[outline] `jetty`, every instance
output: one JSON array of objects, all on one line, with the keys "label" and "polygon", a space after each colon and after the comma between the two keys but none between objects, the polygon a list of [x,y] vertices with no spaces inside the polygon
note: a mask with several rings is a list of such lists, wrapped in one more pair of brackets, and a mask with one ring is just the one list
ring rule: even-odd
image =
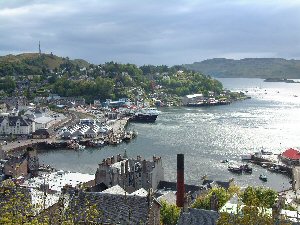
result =
[{"label": "jetty", "polygon": [[270,171],[270,172],[279,173],[292,177],[292,166],[287,165],[279,162],[279,154],[272,154],[268,153],[268,154],[257,153],[252,155],[251,156],[247,161],[254,164],[258,165]]},{"label": "jetty", "polygon": [[[6,142],[0,146],[0,156],[4,156],[7,154],[17,154],[21,152],[28,147],[33,147],[39,150],[55,149],[66,148],[70,140],[66,140],[57,138],[56,135],[52,135],[48,138],[36,139],[37,138],[27,139],[23,139],[10,142]],[[105,136],[94,138],[83,138],[82,140],[78,140],[78,144],[90,147],[98,147],[103,146],[107,144],[114,145],[121,143],[123,139],[127,141],[130,140],[137,135],[133,132],[126,131],[126,127],[129,119],[126,117],[118,119],[108,121],[109,126],[111,127],[111,131]],[[101,144],[103,140],[104,144]],[[94,145],[91,143],[97,143]]]}]

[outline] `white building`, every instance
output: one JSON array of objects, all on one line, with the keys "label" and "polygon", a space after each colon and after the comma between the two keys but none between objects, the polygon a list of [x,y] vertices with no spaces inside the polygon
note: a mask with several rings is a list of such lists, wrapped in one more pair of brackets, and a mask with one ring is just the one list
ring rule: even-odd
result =
[{"label": "white building", "polygon": [[36,130],[35,126],[35,122],[27,118],[19,116],[7,116],[3,117],[0,117],[0,134],[4,135],[8,135],[12,134],[17,135],[27,135],[35,131]]},{"label": "white building", "polygon": [[185,105],[193,103],[198,103],[203,101],[204,99],[204,98],[203,94],[192,94],[190,95],[186,95],[186,96],[182,98],[182,102],[184,106]]}]

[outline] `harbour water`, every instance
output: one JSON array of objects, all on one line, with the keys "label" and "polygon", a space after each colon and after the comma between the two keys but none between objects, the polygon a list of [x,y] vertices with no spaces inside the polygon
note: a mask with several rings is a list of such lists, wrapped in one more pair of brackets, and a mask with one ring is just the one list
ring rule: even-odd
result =
[{"label": "harbour water", "polygon": [[[41,163],[49,164],[58,169],[88,173],[95,173],[97,167],[103,158],[121,153],[122,155],[126,149],[128,157],[135,157],[139,155],[149,159],[154,155],[162,157],[165,170],[165,180],[176,181],[176,153],[185,153],[185,178],[187,183],[194,184],[201,184],[201,179],[205,174],[210,179],[226,181],[233,177],[240,186],[256,185],[267,186],[277,190],[290,188],[289,180],[286,176],[269,172],[259,166],[251,165],[254,172],[250,175],[235,175],[226,170],[228,165],[219,162],[225,158],[236,164],[241,164],[240,155],[250,152],[259,151],[262,147],[269,151],[279,153],[290,147],[300,148],[300,116],[300,83],[269,83],[259,79],[238,79],[228,78],[220,80],[227,89],[235,91],[244,91],[251,99],[235,102],[229,105],[195,108],[161,108],[161,113],[154,124],[130,124],[129,128],[138,131],[138,137],[129,143],[123,143],[117,146],[109,146],[99,149],[87,149],[75,151],[65,149],[42,152],[39,155]],[[268,182],[263,182],[258,178],[261,173],[267,174]]]}]

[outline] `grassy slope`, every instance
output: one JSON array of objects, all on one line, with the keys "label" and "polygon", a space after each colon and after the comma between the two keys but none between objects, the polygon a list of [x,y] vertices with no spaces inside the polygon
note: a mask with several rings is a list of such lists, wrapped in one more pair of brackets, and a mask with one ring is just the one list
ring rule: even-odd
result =
[{"label": "grassy slope", "polygon": [[[63,63],[67,61],[67,59],[62,57],[59,57],[54,55],[46,54],[42,54],[41,59],[43,60],[39,60],[39,56],[40,57],[38,53],[24,53],[22,54],[16,55],[12,55],[0,56],[0,63],[13,64],[24,64],[30,67],[31,68],[42,69],[39,67],[44,66],[50,69],[59,68],[59,66]],[[73,63],[73,64],[78,65],[81,67],[88,67],[89,65],[90,64],[86,61],[81,59],[77,59],[69,61]],[[31,61],[29,60],[35,60],[39,62],[35,65],[28,65],[27,61]]]}]

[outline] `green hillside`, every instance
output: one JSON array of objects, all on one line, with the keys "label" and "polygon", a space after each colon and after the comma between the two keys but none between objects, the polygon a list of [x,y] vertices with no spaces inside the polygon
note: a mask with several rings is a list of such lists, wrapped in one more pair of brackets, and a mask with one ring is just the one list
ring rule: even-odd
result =
[{"label": "green hillside", "polygon": [[43,74],[48,73],[45,71],[53,70],[57,70],[67,64],[74,66],[84,67],[88,67],[89,63],[83,60],[70,60],[67,58],[60,57],[50,54],[44,54],[40,55],[37,53],[22,53],[24,54],[14,55],[0,56],[0,76],[4,76],[11,75],[15,76],[22,75],[28,75]]},{"label": "green hillside", "polygon": [[256,78],[281,78],[300,79],[300,60],[288,60],[280,58],[249,58],[238,60],[229,59],[221,58],[211,59],[205,60],[201,62],[194,62],[193,64],[189,64],[183,65],[188,69],[200,72],[215,77],[233,77]]}]

